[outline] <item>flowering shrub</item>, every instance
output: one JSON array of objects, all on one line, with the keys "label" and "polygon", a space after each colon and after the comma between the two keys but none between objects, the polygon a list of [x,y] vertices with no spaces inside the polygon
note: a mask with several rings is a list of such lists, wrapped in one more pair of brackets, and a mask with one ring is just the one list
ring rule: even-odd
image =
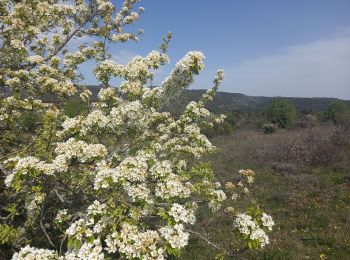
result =
[{"label": "flowering shrub", "polygon": [[[223,190],[208,165],[200,164],[198,159],[215,148],[201,131],[201,127],[224,121],[224,116],[211,114],[205,107],[206,103],[212,100],[224,76],[223,70],[219,70],[214,80],[214,86],[203,95],[200,102],[190,102],[180,117],[176,118],[160,109],[193,82],[194,78],[204,67],[204,55],[198,51],[190,52],[181,59],[159,88],[147,88],[147,82],[153,78],[153,71],[168,62],[167,49],[171,35],[165,38],[160,51],[153,51],[145,57],[136,56],[126,65],[117,64],[108,52],[107,44],[137,40],[139,33],[126,32],[125,27],[139,19],[144,9],[134,10],[138,0],[126,0],[119,9],[107,0],[77,1],[36,0],[14,1],[0,0],[1,38],[0,85],[5,87],[8,94],[1,97],[0,124],[6,134],[2,134],[1,142],[11,145],[1,158],[2,191],[0,230],[3,230],[0,242],[8,252],[15,259],[95,259],[114,258],[163,259],[170,255],[179,255],[182,249],[188,244],[191,225],[195,225],[197,208],[206,206],[215,212],[225,208],[224,203],[230,199],[235,200],[249,193],[248,187],[254,180],[254,171],[242,169],[243,180],[236,184],[228,182]],[[273,223],[272,218],[259,210],[250,214],[236,213],[230,208],[228,212],[233,215],[232,226],[239,232],[237,236],[246,240],[250,248],[259,248],[268,244],[267,231],[271,230]],[[92,105],[90,101],[91,93],[80,82],[79,65],[91,60],[97,63],[93,73],[102,86],[97,101]],[[65,112],[64,105],[68,97],[77,95],[88,108],[74,117],[68,117]],[[21,114],[27,111],[35,111],[43,117],[30,133],[17,122]],[[94,40],[80,45],[77,51],[72,52],[68,43],[77,38],[84,39],[88,36]],[[46,107],[42,101],[46,94],[51,94],[56,102]],[[115,77],[124,79],[118,88],[112,83]],[[20,145],[15,145],[16,136],[23,136]]]}]

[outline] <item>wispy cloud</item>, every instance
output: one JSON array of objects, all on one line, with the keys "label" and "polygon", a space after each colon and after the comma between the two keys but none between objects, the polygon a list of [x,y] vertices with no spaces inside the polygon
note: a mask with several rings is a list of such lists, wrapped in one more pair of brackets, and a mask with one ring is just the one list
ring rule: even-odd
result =
[{"label": "wispy cloud", "polygon": [[119,64],[125,65],[126,64],[131,61],[132,58],[136,56],[137,56],[137,54],[126,49],[121,49],[123,50],[117,50],[116,52],[112,52],[112,59],[114,60]]},{"label": "wispy cloud", "polygon": [[350,30],[335,34],[328,38],[300,45],[291,46],[282,50],[277,54],[244,61],[233,66],[225,70],[226,78],[222,90],[232,92],[241,92],[249,95],[282,96],[326,97],[336,97],[346,99],[350,99]]}]

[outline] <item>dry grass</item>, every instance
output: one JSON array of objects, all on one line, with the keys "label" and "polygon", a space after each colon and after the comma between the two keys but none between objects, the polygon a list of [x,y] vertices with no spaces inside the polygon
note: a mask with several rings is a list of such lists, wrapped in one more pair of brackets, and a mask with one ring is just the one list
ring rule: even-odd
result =
[{"label": "dry grass", "polygon": [[[349,259],[350,253],[350,191],[350,149],[347,129],[341,129],[335,126],[318,126],[313,128],[286,130],[281,130],[274,134],[268,135],[249,129],[241,129],[228,136],[214,137],[213,142],[218,148],[218,152],[205,159],[211,162],[221,182],[238,180],[237,170],[241,168],[254,168],[257,173],[256,183],[251,191],[263,209],[270,213],[274,217],[276,224],[275,230],[270,236],[271,244],[263,250],[242,252],[237,254],[237,259],[319,259],[322,255],[330,259]],[[231,229],[232,225],[232,219],[224,215],[215,216],[207,211],[202,211],[198,217],[199,225],[198,231],[210,230],[204,235],[227,249],[233,248],[232,244],[226,241],[235,239]],[[193,237],[191,246],[182,255],[181,259],[214,259],[218,252],[199,239]],[[235,203],[232,207],[239,207]]]},{"label": "dry grass", "polygon": [[251,129],[241,129],[229,136],[221,136],[213,139],[214,144],[219,148],[219,153],[229,157],[228,160],[233,160],[241,164],[258,164],[264,166],[276,163],[288,163],[293,164],[299,167],[310,166],[333,166],[341,161],[348,161],[349,158],[343,158],[350,140],[350,126],[343,126],[325,125],[323,126],[318,126],[288,130],[279,130],[277,133],[268,135]]}]

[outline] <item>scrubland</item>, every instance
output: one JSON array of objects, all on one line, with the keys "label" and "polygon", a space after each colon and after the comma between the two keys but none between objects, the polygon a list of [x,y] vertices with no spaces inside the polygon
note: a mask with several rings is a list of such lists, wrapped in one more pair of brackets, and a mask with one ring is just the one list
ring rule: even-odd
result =
[{"label": "scrubland", "polygon": [[[232,134],[213,137],[212,141],[218,148],[216,153],[207,157],[204,161],[211,163],[221,182],[239,180],[238,170],[244,168],[252,168],[257,172],[256,181],[250,190],[250,196],[254,197],[262,208],[271,213],[277,225],[270,236],[270,245],[263,249],[255,251],[243,250],[236,252],[234,256],[223,256],[226,259],[349,259],[350,251],[350,126],[338,126],[327,124],[320,124],[307,127],[296,127],[288,129],[279,129],[275,134],[265,134],[253,128],[243,128],[234,130]],[[230,236],[234,236],[233,230],[227,228],[230,224],[231,219],[223,213],[217,217],[213,217],[210,212],[202,211],[199,217],[198,231],[202,233],[206,231],[206,237],[225,248],[235,248],[235,244],[223,242]],[[213,259],[218,256],[218,252],[201,239],[193,237],[191,245],[182,255],[181,259]],[[242,206],[232,203],[233,207]]]}]

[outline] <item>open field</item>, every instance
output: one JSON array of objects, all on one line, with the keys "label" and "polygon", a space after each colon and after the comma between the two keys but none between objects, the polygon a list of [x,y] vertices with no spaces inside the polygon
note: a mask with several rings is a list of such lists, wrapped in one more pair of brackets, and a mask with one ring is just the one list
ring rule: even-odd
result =
[{"label": "open field", "polygon": [[[303,128],[288,130],[281,130],[274,134],[268,135],[260,133],[255,130],[241,129],[228,136],[220,136],[212,139],[218,148],[217,154],[208,157],[221,181],[233,181],[238,179],[237,171],[242,168],[251,168],[257,171],[256,182],[252,187],[250,191],[262,208],[273,215],[276,225],[274,231],[270,234],[271,244],[264,249],[259,251],[237,252],[237,258],[242,259],[349,259],[350,253],[350,170],[349,166],[350,162],[349,136],[345,129],[340,130],[333,126],[320,126],[312,128]],[[201,212],[199,219],[198,231],[210,230],[205,236],[228,250],[232,245],[224,243],[228,236],[234,236],[232,229],[232,219],[223,214],[215,218],[211,217],[209,212]],[[183,255],[181,259],[214,259],[218,252],[199,239],[194,238],[191,245]],[[224,259],[232,259],[236,257],[226,257]],[[300,142],[304,147],[299,147]]]}]

